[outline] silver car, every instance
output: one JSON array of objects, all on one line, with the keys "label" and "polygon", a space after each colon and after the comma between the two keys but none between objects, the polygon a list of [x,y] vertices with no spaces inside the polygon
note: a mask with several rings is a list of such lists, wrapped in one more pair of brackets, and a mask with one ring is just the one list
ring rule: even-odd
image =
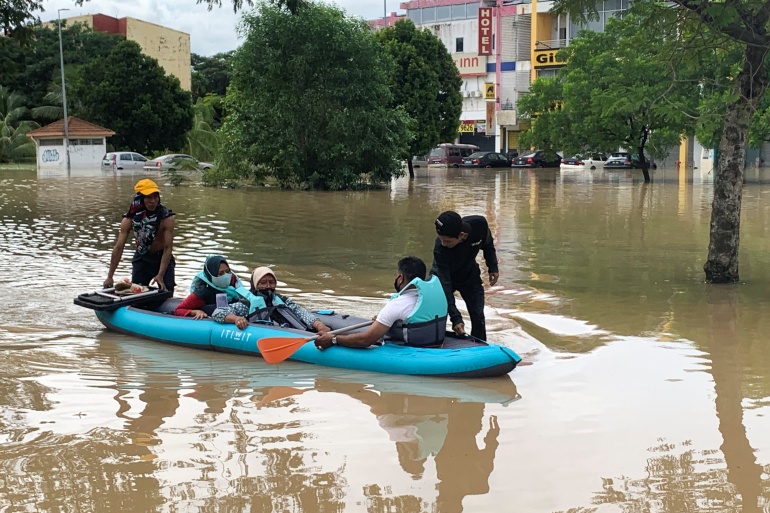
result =
[{"label": "silver car", "polygon": [[101,162],[101,166],[103,170],[111,169],[112,170],[139,170],[144,167],[148,159],[139,153],[131,152],[109,152],[104,155]]},{"label": "silver car", "polygon": [[201,162],[189,155],[183,154],[167,154],[147,161],[144,166],[144,170],[151,171],[155,171],[176,170],[182,166],[181,162],[188,161],[193,162],[200,170],[207,170],[212,168],[213,164],[205,162]]}]

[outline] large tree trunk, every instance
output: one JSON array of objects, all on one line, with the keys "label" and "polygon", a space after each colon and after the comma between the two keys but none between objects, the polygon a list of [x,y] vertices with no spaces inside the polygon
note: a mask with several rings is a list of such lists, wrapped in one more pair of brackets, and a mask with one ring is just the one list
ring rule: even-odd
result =
[{"label": "large tree trunk", "polygon": [[411,179],[415,178],[413,163],[412,159],[411,157],[407,159],[409,176]]},{"label": "large tree trunk", "polygon": [[724,127],[720,142],[714,184],[714,194],[712,205],[708,259],[704,266],[707,281],[714,283],[727,283],[739,281],[738,260],[742,189],[750,120],[757,103],[767,88],[766,70],[763,62],[766,52],[764,48],[748,46],[745,51],[745,59],[743,69],[739,72],[736,82],[738,97],[735,101],[727,106]]}]

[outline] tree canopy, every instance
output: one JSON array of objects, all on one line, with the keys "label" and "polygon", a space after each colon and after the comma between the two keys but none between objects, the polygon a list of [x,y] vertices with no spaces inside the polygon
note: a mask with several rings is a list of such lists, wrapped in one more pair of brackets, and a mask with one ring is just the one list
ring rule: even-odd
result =
[{"label": "tree canopy", "polygon": [[586,149],[610,152],[622,147],[638,153],[641,161],[646,150],[655,157],[662,157],[669,148],[677,146],[683,134],[693,133],[698,104],[699,79],[693,76],[691,66],[675,60],[664,29],[641,25],[645,18],[630,13],[624,19],[609,19],[604,33],[585,30],[558,54],[558,58],[567,62],[555,78],[538,79],[532,86],[530,95],[523,97],[518,106],[523,115],[537,115],[524,142],[549,149],[557,141],[556,146],[569,153],[576,153]]},{"label": "tree canopy", "polygon": [[402,109],[391,109],[393,99],[389,84],[392,62],[363,20],[347,18],[340,9],[322,4],[312,4],[295,15],[272,5],[263,4],[243,18],[244,42],[234,56],[232,78],[226,101],[228,116],[222,128],[221,172],[229,177],[235,176],[274,177],[282,186],[329,189],[347,188],[382,182],[402,173],[398,158],[405,153],[409,140],[408,124],[411,119]]},{"label": "tree canopy", "polygon": [[[746,157],[752,123],[770,83],[770,68],[767,63],[770,50],[770,1],[742,0],[672,0],[668,2],[653,0],[636,0],[634,4],[650,6],[651,20],[655,15],[674,20],[678,29],[674,40],[678,43],[678,52],[686,54],[696,50],[713,50],[715,55],[723,48],[740,54],[724,79],[730,86],[710,98],[715,99],[721,94],[724,102],[723,123],[711,122],[712,127],[721,129],[714,181],[714,198],[712,203],[709,254],[704,267],[707,281],[719,283],[739,281],[738,260],[742,190]],[[568,13],[576,20],[597,17],[598,0],[554,0],[554,13]],[[718,111],[712,101],[711,111]]]},{"label": "tree canopy", "polygon": [[430,149],[442,142],[452,141],[456,138],[462,107],[462,97],[460,93],[462,82],[451,56],[439,38],[427,30],[417,29],[410,20],[399,20],[394,27],[378,31],[376,35],[396,64],[391,80],[391,87],[393,94],[393,107],[401,106],[413,119],[411,129],[415,135],[407,152],[401,156],[411,161],[411,156],[427,154]]},{"label": "tree canopy", "polygon": [[106,56],[95,59],[83,67],[74,91],[82,106],[86,119],[111,129],[117,133],[110,139],[115,147],[146,153],[162,148],[177,149],[185,145],[185,134],[193,125],[193,112],[189,93],[183,91],[177,78],[166,74],[156,60],[142,54],[138,45],[130,41],[120,41]]}]

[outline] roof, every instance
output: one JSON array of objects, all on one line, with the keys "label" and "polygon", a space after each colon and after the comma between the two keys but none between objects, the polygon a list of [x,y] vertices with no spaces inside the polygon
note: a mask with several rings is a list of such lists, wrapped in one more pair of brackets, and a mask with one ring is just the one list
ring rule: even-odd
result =
[{"label": "roof", "polygon": [[[75,117],[68,117],[68,126],[69,138],[112,136],[115,132]],[[64,130],[64,120],[62,119],[27,133],[27,137],[39,139],[53,137],[62,137],[65,135]]]}]

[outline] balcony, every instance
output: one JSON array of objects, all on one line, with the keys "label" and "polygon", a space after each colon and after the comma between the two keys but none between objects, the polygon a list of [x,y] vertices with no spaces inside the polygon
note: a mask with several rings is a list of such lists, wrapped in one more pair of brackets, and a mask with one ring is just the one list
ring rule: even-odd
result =
[{"label": "balcony", "polygon": [[567,46],[567,39],[556,39],[552,40],[548,40],[536,41],[535,46],[535,50],[550,50],[559,49],[563,48]]}]

